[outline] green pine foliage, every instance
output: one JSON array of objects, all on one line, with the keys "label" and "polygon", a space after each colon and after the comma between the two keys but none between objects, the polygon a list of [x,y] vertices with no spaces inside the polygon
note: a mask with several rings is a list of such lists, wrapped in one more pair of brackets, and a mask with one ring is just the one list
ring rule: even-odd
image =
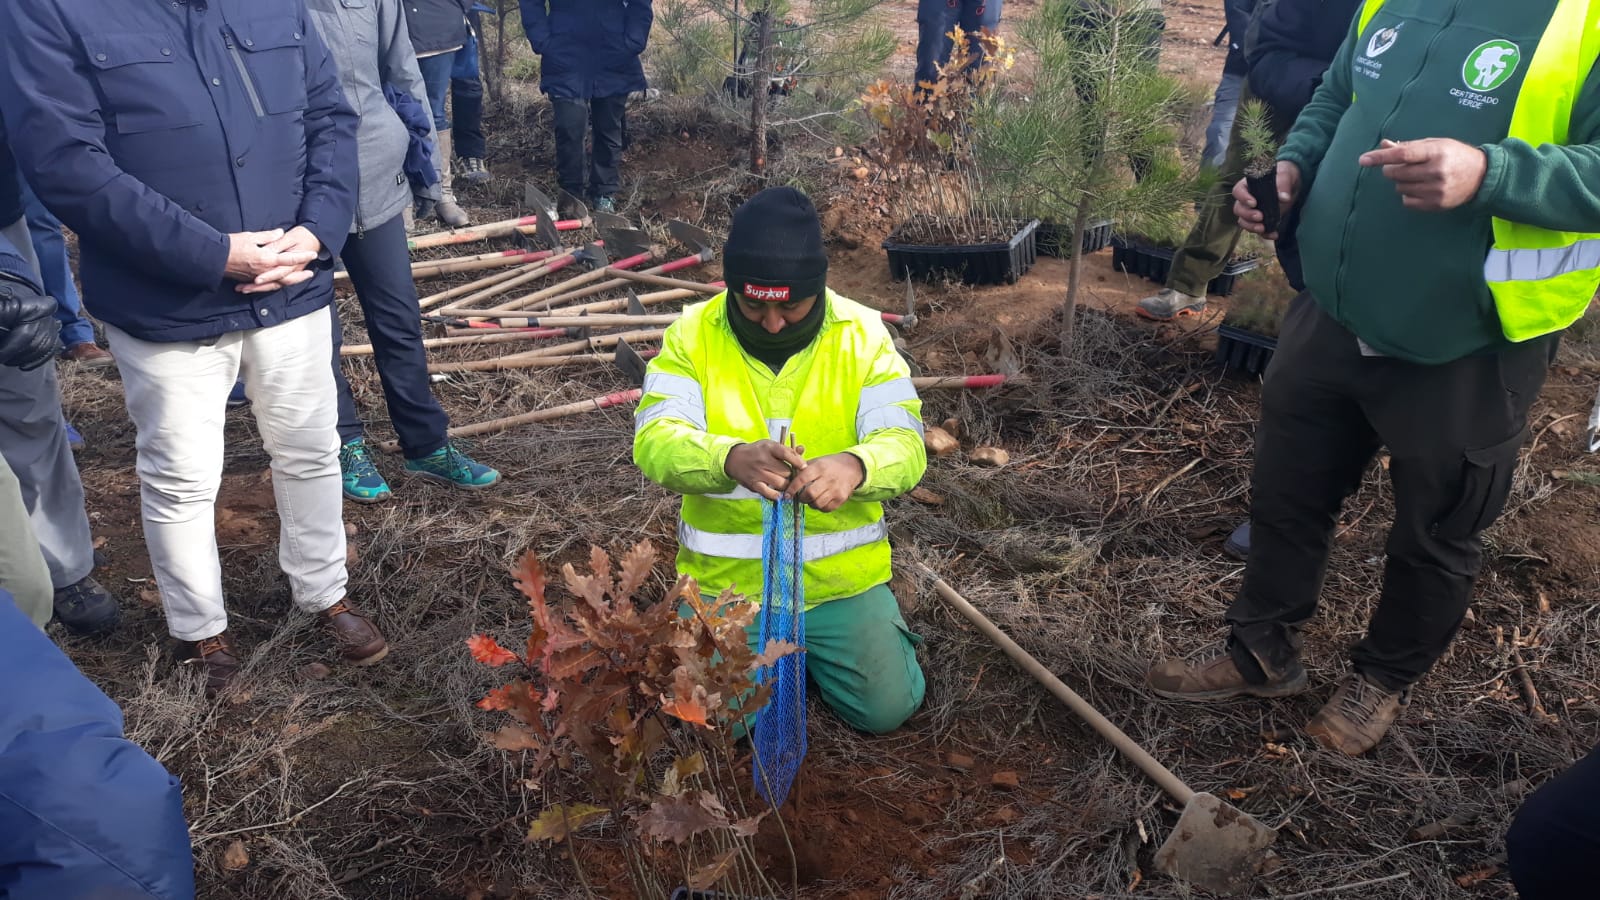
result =
[{"label": "green pine foliage", "polygon": [[[1017,206],[1035,209],[1057,222],[1072,224],[1076,234],[1093,219],[1113,219],[1126,230],[1149,232],[1171,231],[1195,196],[1195,176],[1176,151],[1186,95],[1179,82],[1159,72],[1154,48],[1160,33],[1140,0],[1111,0],[1089,6],[1066,0],[1046,0],[1039,11],[1021,24],[1022,57],[1032,64],[1007,90],[992,92],[975,118],[975,139],[980,164],[990,180],[1014,197]],[[1081,246],[1074,240],[1062,330],[1064,353],[1070,348],[1081,275]]]},{"label": "green pine foliage", "polygon": [[1243,148],[1244,171],[1248,176],[1259,178],[1272,173],[1276,166],[1276,157],[1279,147],[1274,131],[1267,105],[1259,99],[1250,99],[1241,104],[1238,114],[1237,134]]}]

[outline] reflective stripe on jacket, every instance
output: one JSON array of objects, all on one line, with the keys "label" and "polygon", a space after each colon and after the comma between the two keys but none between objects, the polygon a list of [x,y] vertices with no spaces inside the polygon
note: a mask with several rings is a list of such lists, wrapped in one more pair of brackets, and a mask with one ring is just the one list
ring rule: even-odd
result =
[{"label": "reflective stripe on jacket", "polygon": [[914,488],[926,468],[920,401],[880,314],[829,291],[824,325],[816,340],[776,373],[744,352],[729,326],[725,293],[688,309],[667,331],[661,353],[650,364],[636,418],[635,461],[650,479],[683,496],[679,533],[678,569],[698,581],[702,592],[716,594],[729,587],[758,600],[761,583],[762,500],[734,482],[723,471],[729,451],[738,445],[790,433],[810,459],[846,451],[861,459],[867,476],[852,498],[832,514],[806,509],[805,596],[807,606],[857,594],[890,580],[890,550],[881,502]]}]

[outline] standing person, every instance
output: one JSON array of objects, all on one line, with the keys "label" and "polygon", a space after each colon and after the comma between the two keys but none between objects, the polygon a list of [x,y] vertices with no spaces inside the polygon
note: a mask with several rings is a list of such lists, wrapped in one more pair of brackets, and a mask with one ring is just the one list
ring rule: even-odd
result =
[{"label": "standing person", "polygon": [[[17,361],[0,366],[0,452],[29,519],[27,524],[14,523],[5,529],[7,568],[24,573],[29,587],[19,590],[16,597],[29,605],[28,613],[37,621],[54,616],[71,631],[85,636],[113,630],[121,619],[118,603],[92,576],[94,549],[81,481],[69,443],[54,364],[33,357],[42,333],[53,339],[41,342],[53,359],[59,344],[54,301],[41,290],[38,262],[23,211],[22,184],[5,135],[0,132],[0,324],[11,328],[0,349],[18,353]],[[35,559],[41,553],[45,561],[50,589],[49,607],[42,609],[38,601]],[[40,314],[51,316],[47,328],[38,318]],[[0,86],[12,83],[0,71]]]},{"label": "standing person", "polygon": [[45,636],[29,626],[0,590],[0,683],[16,686],[0,706],[0,893],[12,898],[83,898],[87,900],[194,900],[194,865],[180,782],[147,753],[125,737],[121,710]]},{"label": "standing person", "polygon": [[73,276],[60,221],[48,211],[25,182],[19,179],[22,199],[34,253],[38,260],[44,291],[56,301],[62,357],[91,368],[110,366],[115,360],[110,353],[97,345],[93,325],[82,313],[82,304]]},{"label": "standing person", "polygon": [[470,184],[488,181],[491,175],[485,164],[487,149],[483,129],[483,88],[480,71],[479,36],[481,32],[481,13],[494,11],[477,3],[470,8],[467,44],[457,52],[450,83],[452,125],[455,159],[461,180]]},{"label": "standing person", "polygon": [[[1310,100],[1343,41],[1361,0],[1276,0],[1259,8],[1252,16],[1245,48],[1248,94],[1266,103],[1271,121],[1281,134],[1293,123]],[[1201,216],[1175,261],[1164,292],[1142,301],[1137,312],[1145,318],[1164,320],[1205,309],[1204,287],[1221,272],[1232,253],[1238,234],[1230,186],[1243,176],[1240,154],[1234,153],[1224,169],[1217,189],[1206,199]],[[1281,221],[1273,250],[1287,282],[1296,291],[1305,291],[1297,243],[1299,208],[1291,208]],[[1250,543],[1250,523],[1245,519],[1225,540],[1223,552],[1239,561],[1247,560]]]},{"label": "standing person", "polygon": [[[57,353],[56,321],[53,316],[54,301],[40,290],[33,266],[12,244],[17,228],[0,229],[0,328],[5,336],[0,341],[0,367],[21,369],[24,373],[47,367]],[[52,617],[53,589],[50,570],[34,531],[19,481],[0,453],[0,586],[36,626],[43,628]],[[14,179],[8,181],[4,171],[0,171],[0,219],[20,216]],[[7,373],[0,368],[0,379]]]},{"label": "standing person", "polygon": [[[1252,15],[1246,31],[1235,36],[1244,43],[1246,81],[1243,98],[1264,101],[1277,139],[1282,140],[1312,96],[1343,41],[1361,0],[1275,0]],[[1207,284],[1221,273],[1234,251],[1241,232],[1233,212],[1232,185],[1243,177],[1243,148],[1237,146],[1233,136],[1216,184],[1203,201],[1198,219],[1174,259],[1164,290],[1139,302],[1136,313],[1155,322],[1202,313],[1207,307]],[[1304,290],[1296,242],[1298,211],[1291,209],[1281,224],[1274,248],[1288,282],[1297,290]],[[1230,540],[1228,552],[1242,558],[1248,547],[1248,528],[1243,525]]]},{"label": "standing person", "polygon": [[449,228],[463,227],[471,224],[470,216],[460,206],[453,190],[451,121],[447,113],[447,98],[458,53],[465,45],[470,35],[466,18],[473,0],[405,0],[405,17],[417,62],[425,87],[425,96],[433,119],[435,134],[433,161],[440,180],[441,198],[430,208],[428,203],[419,204],[417,219],[433,217]]},{"label": "standing person", "polygon": [[[1388,446],[1395,505],[1380,596],[1366,635],[1351,651],[1352,670],[1306,728],[1326,748],[1355,756],[1374,747],[1399,716],[1413,687],[1446,651],[1466,612],[1482,562],[1481,532],[1499,517],[1511,488],[1530,407],[1540,391],[1561,330],[1584,314],[1600,282],[1589,248],[1599,243],[1600,185],[1600,43],[1589,39],[1600,26],[1600,7],[1583,0],[1540,0],[1512,7],[1489,0],[1368,0],[1328,72],[1278,154],[1277,184],[1283,206],[1304,204],[1299,227],[1307,288],[1290,307],[1263,393],[1252,483],[1252,544],[1242,587],[1227,615],[1230,636],[1191,658],[1167,660],[1150,671],[1149,682],[1160,695],[1196,701],[1289,695],[1306,689],[1301,627],[1316,611],[1337,514],[1380,446]],[[1260,233],[1262,218],[1242,181],[1233,189],[1241,225]]]},{"label": "standing person", "polygon": [[1244,43],[1255,0],[1224,0],[1225,32],[1228,48],[1222,75],[1214,94],[1212,113],[1207,129],[1201,160],[1203,165],[1216,169],[1224,165],[1227,150],[1231,143],[1232,128],[1246,80],[1246,66]]},{"label": "standing person", "polygon": [[[937,82],[940,67],[948,61],[953,45],[950,34],[958,26],[966,33],[975,34],[981,31],[997,33],[1001,19],[1003,0],[919,0],[917,14],[918,38],[915,77],[917,85]],[[970,62],[978,65],[982,61],[980,57]]]},{"label": "standing person", "polygon": [[[621,190],[620,168],[624,142],[624,121],[629,93],[646,91],[648,87],[640,57],[646,47],[653,19],[651,0],[520,0],[522,23],[532,48],[541,58],[541,89],[551,100],[554,118],[557,175],[560,188],[576,198],[588,198],[594,210],[611,213],[616,211],[615,195]],[[586,173],[585,137],[592,127],[593,147]]]},{"label": "standing person", "polygon": [[[926,469],[921,405],[906,367],[878,313],[826,289],[827,263],[817,211],[806,196],[791,188],[768,188],[746,202],[734,215],[723,257],[728,291],[692,307],[667,330],[661,354],[650,363],[635,421],[634,460],[648,478],[682,496],[677,567],[712,598],[729,588],[759,600],[764,501],[786,496],[806,505],[804,582],[807,670],[826,703],[855,729],[878,734],[900,727],[922,704],[926,682],[915,655],[920,639],[909,630],[889,589],[891,554],[881,502],[913,489]],[[804,447],[797,449],[780,441],[785,431]],[[749,629],[752,647],[759,643],[759,624]]]},{"label": "standing person", "polygon": [[279,554],[296,606],[317,616],[349,663],[371,665],[388,651],[381,633],[348,600],[331,351],[332,257],[343,244],[353,218],[357,117],[343,98],[334,64],[299,0],[212,0],[205,4],[130,4],[107,0],[40,0],[0,6],[0,64],[12,90],[0,91],[0,111],[9,127],[30,139],[15,148],[23,171],[45,204],[80,236],[85,291],[118,359],[136,440],[146,544],[171,633],[213,690],[226,686],[241,664],[229,632],[215,532],[215,501],[223,469],[225,405],[230,386],[242,372],[270,463],[281,528]]},{"label": "standing person", "polygon": [[[405,470],[411,475],[467,489],[485,488],[499,481],[499,473],[463,455],[447,439],[449,420],[431,390],[402,213],[412,198],[403,171],[410,138],[406,127],[385,96],[385,86],[420,98],[424,89],[405,23],[401,0],[373,0],[353,8],[341,0],[306,0],[312,17],[337,66],[345,96],[359,116],[357,202],[352,230],[340,253],[362,308],[386,402],[406,459]],[[341,328],[336,304],[331,309],[332,369],[338,392],[339,455],[344,496],[358,502],[377,502],[392,497],[391,489],[373,462],[364,440],[364,430],[340,361]]]}]

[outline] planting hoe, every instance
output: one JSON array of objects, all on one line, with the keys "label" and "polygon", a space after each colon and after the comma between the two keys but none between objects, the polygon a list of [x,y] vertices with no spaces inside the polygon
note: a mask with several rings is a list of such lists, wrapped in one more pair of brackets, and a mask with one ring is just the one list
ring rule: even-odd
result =
[{"label": "planting hoe", "polygon": [[1018,667],[1031,675],[1184,807],[1177,825],[1155,855],[1156,866],[1164,873],[1218,894],[1242,896],[1276,856],[1270,848],[1277,836],[1274,830],[1212,794],[1194,791],[999,629],[927,566],[921,566],[941,597],[1002,649]]}]

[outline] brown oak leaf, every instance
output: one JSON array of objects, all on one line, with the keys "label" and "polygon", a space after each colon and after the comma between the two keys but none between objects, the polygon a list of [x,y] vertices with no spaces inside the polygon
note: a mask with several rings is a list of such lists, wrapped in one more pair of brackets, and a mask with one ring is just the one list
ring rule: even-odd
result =
[{"label": "brown oak leaf", "polygon": [[515,654],[501,646],[493,637],[483,634],[478,634],[468,638],[466,642],[474,660],[491,667],[499,667],[520,659]]},{"label": "brown oak leaf", "polygon": [[727,874],[738,854],[738,848],[730,848],[707,864],[698,869],[689,875],[687,881],[689,887],[696,891],[706,891],[716,884]]},{"label": "brown oak leaf", "polygon": [[533,841],[538,840],[561,841],[587,824],[609,814],[609,809],[584,803],[557,804],[546,809],[534,820],[528,831],[528,840]]},{"label": "brown oak leaf", "polygon": [[752,670],[764,668],[773,665],[779,660],[791,654],[803,652],[802,648],[793,642],[781,639],[773,639],[768,642],[764,650],[752,660],[751,666]]},{"label": "brown oak leaf", "polygon": [[676,844],[683,844],[698,834],[727,824],[727,817],[706,808],[700,791],[689,791],[677,797],[665,798],[653,802],[649,810],[639,818],[639,828],[643,835],[657,841],[670,841]]},{"label": "brown oak leaf", "polygon": [[508,751],[541,750],[544,745],[537,734],[529,728],[518,725],[509,725],[486,735],[488,742],[495,748]]}]

